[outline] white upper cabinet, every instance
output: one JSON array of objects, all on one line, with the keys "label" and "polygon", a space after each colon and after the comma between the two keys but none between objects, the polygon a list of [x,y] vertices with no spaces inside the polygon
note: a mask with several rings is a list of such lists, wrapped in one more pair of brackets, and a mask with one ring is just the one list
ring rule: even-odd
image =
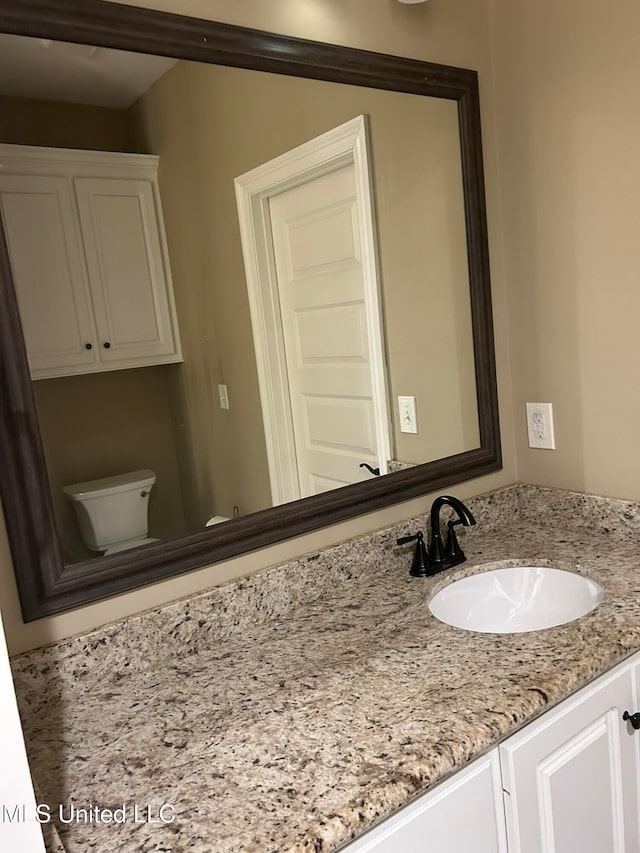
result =
[{"label": "white upper cabinet", "polygon": [[4,224],[32,378],[43,378],[182,361],[157,178],[158,157],[152,156],[0,145],[0,211]]},{"label": "white upper cabinet", "polygon": [[1,211],[6,234],[31,372],[35,377],[42,371],[52,375],[96,369],[97,358],[94,345],[97,337],[93,320],[80,242],[76,227],[72,189],[65,177],[4,174],[0,172]]}]

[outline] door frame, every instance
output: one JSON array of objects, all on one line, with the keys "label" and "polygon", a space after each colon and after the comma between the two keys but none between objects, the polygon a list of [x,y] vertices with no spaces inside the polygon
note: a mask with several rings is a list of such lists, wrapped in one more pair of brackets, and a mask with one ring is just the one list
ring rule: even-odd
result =
[{"label": "door frame", "polygon": [[357,203],[357,227],[361,250],[374,414],[381,474],[386,472],[387,461],[391,459],[391,425],[381,306],[381,292],[376,228],[368,140],[368,124],[366,115],[360,115],[236,178],[235,188],[255,350],[273,506],[300,498],[293,425],[273,247],[269,201],[271,197],[348,165],[354,165]]}]

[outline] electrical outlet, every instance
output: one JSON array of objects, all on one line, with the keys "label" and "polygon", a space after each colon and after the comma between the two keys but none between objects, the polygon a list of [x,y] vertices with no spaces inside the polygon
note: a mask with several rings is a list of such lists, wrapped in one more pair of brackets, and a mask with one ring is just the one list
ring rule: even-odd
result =
[{"label": "electrical outlet", "polygon": [[418,434],[416,407],[416,398],[413,396],[399,396],[398,399],[400,422],[400,429],[402,433]]},{"label": "electrical outlet", "polygon": [[533,448],[556,449],[553,416],[553,409],[551,403],[526,403],[527,421],[529,446]]}]

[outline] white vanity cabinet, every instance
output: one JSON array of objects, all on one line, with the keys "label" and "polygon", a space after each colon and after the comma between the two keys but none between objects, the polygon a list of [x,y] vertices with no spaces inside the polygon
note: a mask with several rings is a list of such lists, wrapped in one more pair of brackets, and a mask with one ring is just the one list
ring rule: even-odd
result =
[{"label": "white vanity cabinet", "polygon": [[636,676],[640,664],[637,655],[578,692],[507,740],[499,747],[510,853],[637,853],[640,849],[640,799],[638,745],[640,734],[622,719],[625,711],[632,713],[638,710]]},{"label": "white vanity cabinet", "polygon": [[639,710],[640,652],[571,696],[473,763],[346,847],[349,853],[512,853],[640,853],[640,733],[622,718],[625,710],[632,714]]},{"label": "white vanity cabinet", "polygon": [[32,378],[44,378],[181,361],[181,351],[157,179],[158,158],[154,156],[0,145],[0,204]]}]

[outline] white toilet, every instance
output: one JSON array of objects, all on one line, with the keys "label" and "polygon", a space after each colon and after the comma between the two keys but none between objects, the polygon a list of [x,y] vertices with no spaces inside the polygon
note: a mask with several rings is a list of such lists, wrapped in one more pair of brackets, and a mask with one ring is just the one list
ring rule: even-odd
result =
[{"label": "white toilet", "polygon": [[156,474],[147,468],[119,475],[65,486],[62,491],[72,501],[77,517],[83,542],[88,549],[107,555],[160,540],[148,537],[148,505],[150,491],[156,481]]}]

